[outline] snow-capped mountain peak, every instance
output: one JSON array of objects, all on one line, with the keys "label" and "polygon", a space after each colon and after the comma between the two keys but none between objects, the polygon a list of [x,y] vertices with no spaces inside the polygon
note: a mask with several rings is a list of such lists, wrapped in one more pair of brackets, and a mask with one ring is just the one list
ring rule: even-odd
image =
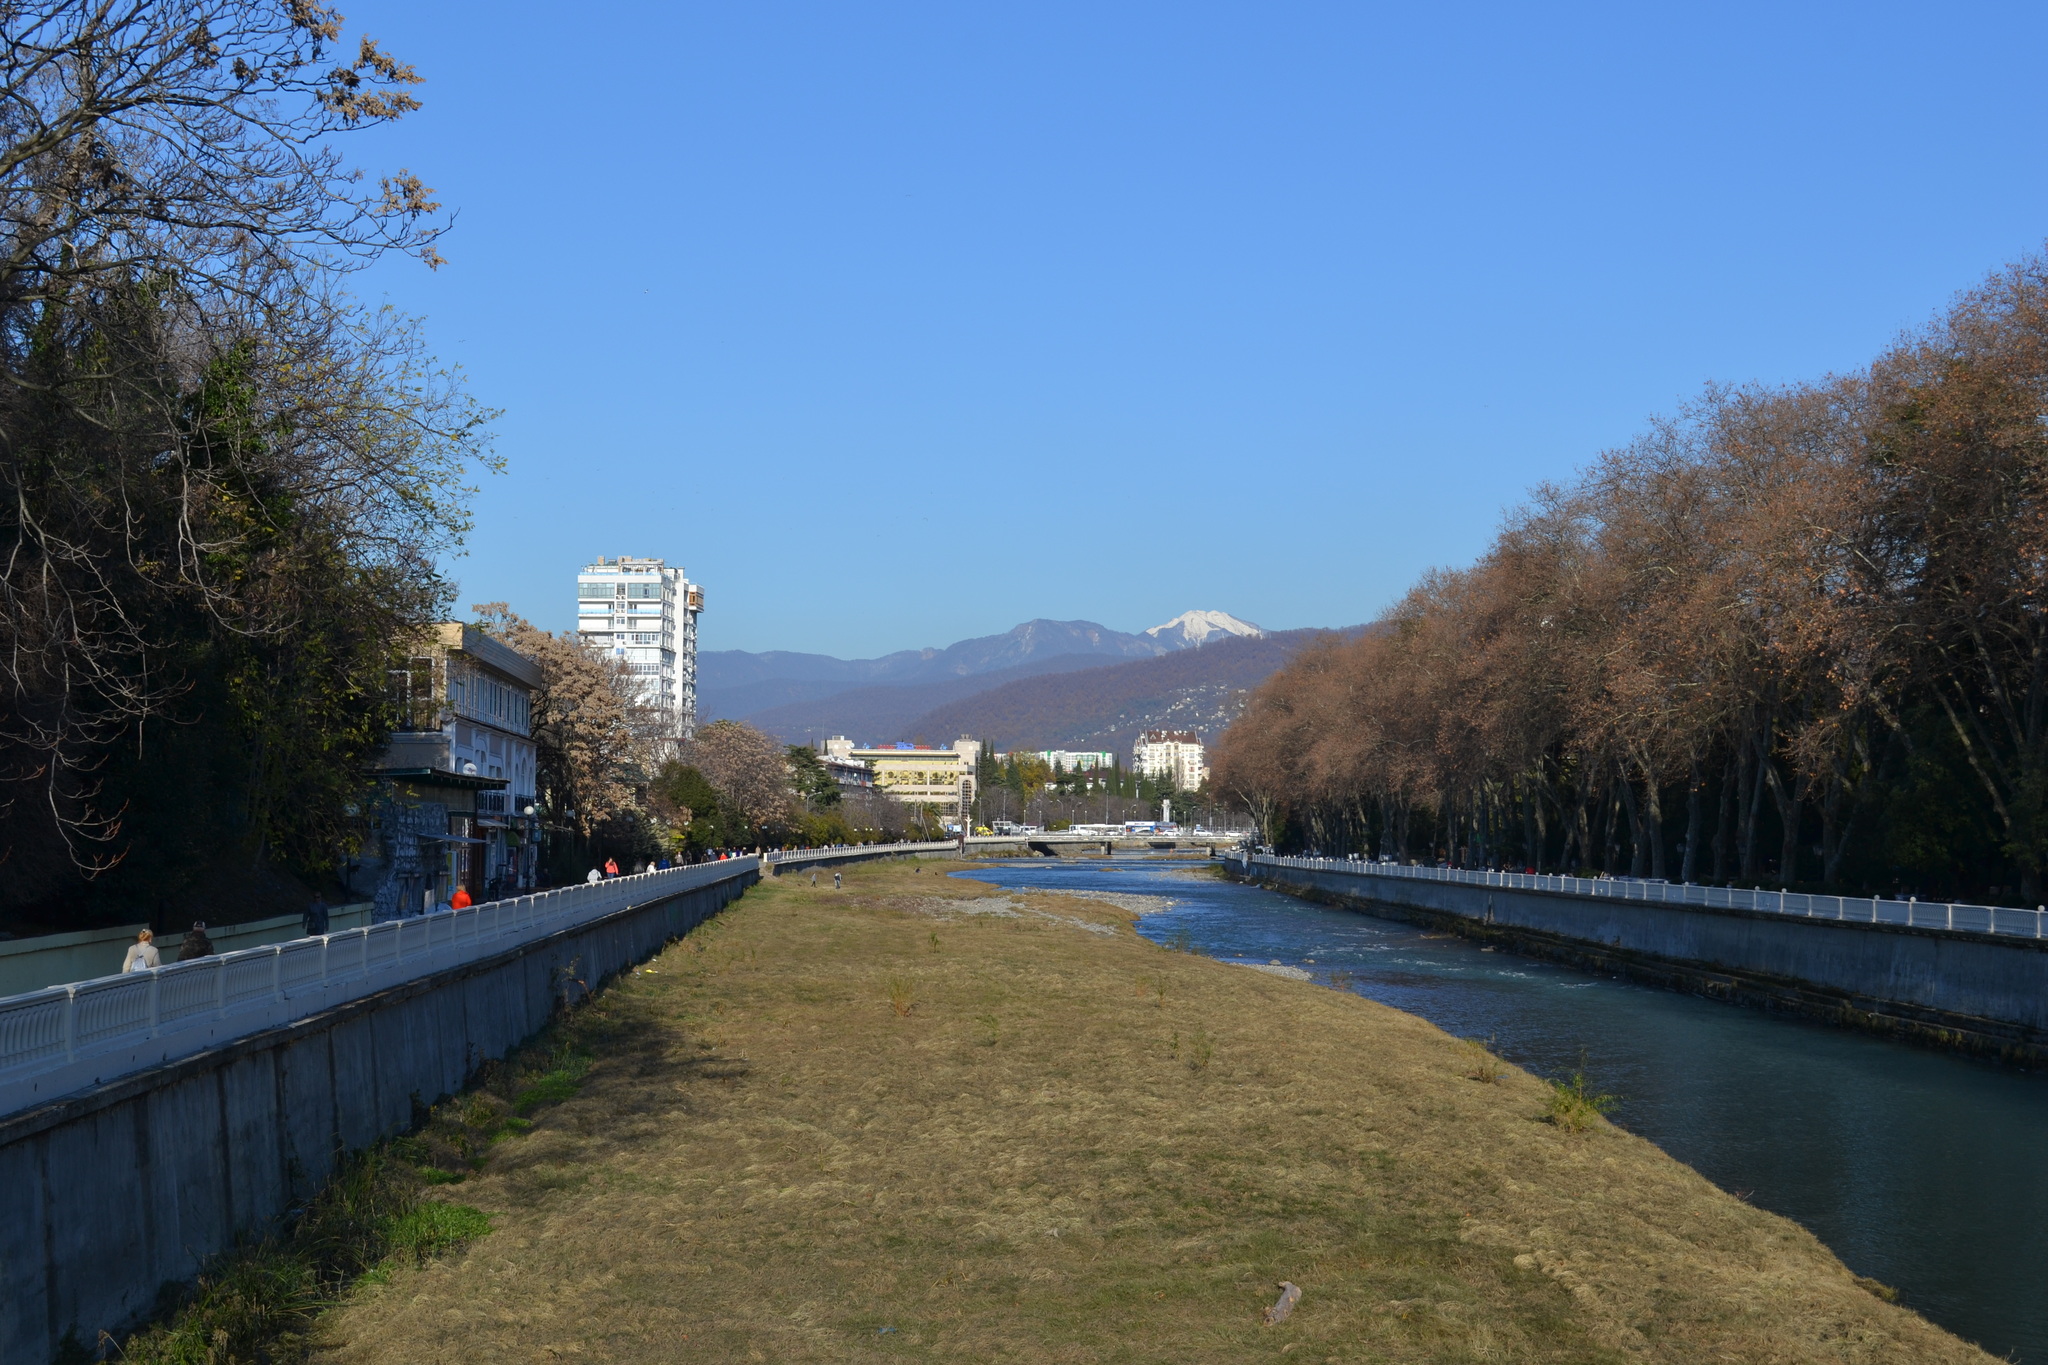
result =
[{"label": "snow-capped mountain peak", "polygon": [[1233,637],[1262,637],[1265,633],[1260,627],[1220,611],[1206,610],[1192,610],[1184,613],[1163,624],[1147,629],[1144,634],[1164,644],[1177,648],[1196,647],[1212,640]]}]

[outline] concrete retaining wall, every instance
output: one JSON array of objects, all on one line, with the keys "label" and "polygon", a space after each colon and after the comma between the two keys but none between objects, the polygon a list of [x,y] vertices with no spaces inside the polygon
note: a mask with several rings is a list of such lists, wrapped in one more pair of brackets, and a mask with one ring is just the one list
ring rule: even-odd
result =
[{"label": "concrete retaining wall", "polygon": [[1793,917],[1760,912],[1663,905],[1345,871],[1280,866],[1255,858],[1231,864],[1255,879],[1323,899],[1449,927],[1471,936],[1500,939],[1523,951],[1699,992],[2029,1062],[2048,1061],[2048,940]]},{"label": "concrete retaining wall", "polygon": [[68,1331],[90,1348],[99,1331],[126,1328],[150,1312],[163,1285],[184,1283],[240,1236],[261,1232],[324,1182],[342,1156],[411,1126],[419,1109],[459,1089],[485,1059],[499,1057],[538,1030],[556,1009],[564,970],[591,985],[648,956],[715,913],[757,879],[751,862],[729,879],[626,910],[233,1042],[0,1121],[0,1362],[49,1361]]}]

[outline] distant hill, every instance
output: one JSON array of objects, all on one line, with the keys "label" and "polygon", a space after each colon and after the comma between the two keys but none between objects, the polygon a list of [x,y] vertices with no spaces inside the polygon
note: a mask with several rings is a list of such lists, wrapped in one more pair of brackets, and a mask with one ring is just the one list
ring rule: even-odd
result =
[{"label": "distant hill", "polygon": [[[939,743],[951,741],[957,734],[934,736],[914,728],[921,717],[937,708],[1016,681],[1051,674],[1103,668],[1100,655],[1070,654],[1035,661],[1008,669],[933,682],[842,687],[826,693],[805,695],[743,715],[746,722],[791,744],[842,735],[862,741],[887,742],[899,739]],[[794,694],[806,684],[791,684],[785,690]],[[770,689],[757,689],[755,696],[770,694]]]},{"label": "distant hill", "polygon": [[1211,743],[1237,715],[1245,692],[1272,674],[1309,643],[1328,634],[1355,634],[1356,628],[1340,632],[1301,630],[1222,639],[1209,645],[1153,658],[1053,675],[1024,678],[938,706],[911,722],[900,733],[907,738],[914,732],[938,743],[968,733],[1002,750],[1059,748],[1127,752],[1140,731],[1155,728],[1191,729]]},{"label": "distant hill", "polygon": [[[1110,660],[1156,657],[1200,646],[1212,638],[1259,636],[1259,628],[1220,611],[1191,611],[1140,634],[1126,634],[1090,621],[1033,620],[1002,634],[961,641],[945,648],[903,651],[871,659],[845,660],[823,655],[786,652],[712,651],[698,660],[698,713],[703,719],[742,718],[776,732],[838,726],[838,732],[852,733],[833,711],[785,711],[859,689],[912,686],[987,677],[987,687],[1030,674],[1092,666]],[[903,720],[966,693],[928,694]]]}]

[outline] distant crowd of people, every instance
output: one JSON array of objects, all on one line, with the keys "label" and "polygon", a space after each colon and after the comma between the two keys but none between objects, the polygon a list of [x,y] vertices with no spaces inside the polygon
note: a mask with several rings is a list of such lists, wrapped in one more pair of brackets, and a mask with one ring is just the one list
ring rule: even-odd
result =
[{"label": "distant crowd of people", "polygon": [[[124,973],[154,969],[164,964],[152,930],[144,928],[128,948],[120,970]],[[641,862],[624,873],[615,859],[610,859],[587,873],[586,882],[593,884],[623,875],[671,869],[681,864],[666,856]],[[176,962],[187,962],[217,953],[202,921],[195,921],[180,943]],[[324,897],[316,895],[301,917],[305,936],[325,935],[330,931],[331,908]],[[450,897],[434,908],[441,911],[467,909],[475,903],[467,887],[458,885]],[[708,850],[700,861],[719,861],[743,855],[737,850]]]},{"label": "distant crowd of people", "polygon": [[[585,879],[587,884],[593,884],[623,875],[641,874],[686,865],[664,856],[657,859],[644,861],[636,865],[629,864],[628,869],[623,872],[615,859],[608,858],[601,866],[590,869]],[[713,849],[706,852],[699,862],[721,861],[745,855],[744,851]]]}]

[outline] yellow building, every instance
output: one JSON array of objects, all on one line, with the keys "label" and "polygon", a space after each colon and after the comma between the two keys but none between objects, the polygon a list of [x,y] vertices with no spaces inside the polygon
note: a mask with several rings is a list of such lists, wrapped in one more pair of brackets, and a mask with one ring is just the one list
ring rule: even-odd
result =
[{"label": "yellow building", "polygon": [[875,790],[906,804],[935,807],[942,815],[959,816],[963,796],[971,807],[980,743],[965,736],[943,749],[902,743],[870,747],[858,746],[841,735],[828,740],[823,749],[829,757],[864,764],[872,771]]}]

